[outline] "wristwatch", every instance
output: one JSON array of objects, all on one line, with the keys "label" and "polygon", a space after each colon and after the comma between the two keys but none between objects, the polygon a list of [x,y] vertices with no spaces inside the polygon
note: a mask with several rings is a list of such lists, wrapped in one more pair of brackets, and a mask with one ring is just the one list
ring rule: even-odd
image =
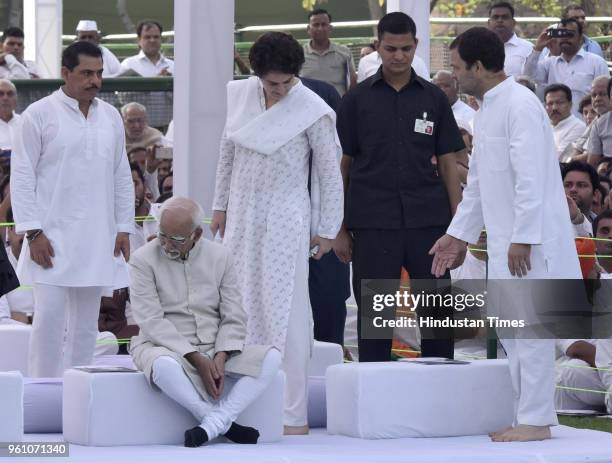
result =
[{"label": "wristwatch", "polygon": [[31,230],[26,233],[26,238],[30,244],[33,240],[34,240],[41,234],[43,233],[42,229],[34,229],[36,230]]}]

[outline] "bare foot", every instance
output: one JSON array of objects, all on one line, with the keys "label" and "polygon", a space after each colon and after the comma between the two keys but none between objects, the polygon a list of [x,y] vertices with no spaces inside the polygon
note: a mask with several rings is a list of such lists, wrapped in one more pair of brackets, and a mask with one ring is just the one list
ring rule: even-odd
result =
[{"label": "bare foot", "polygon": [[503,433],[492,436],[491,439],[495,442],[518,442],[537,441],[549,439],[551,438],[550,426],[541,426],[523,425],[519,424],[518,426]]},{"label": "bare foot", "polygon": [[309,434],[309,429],[308,425],[300,426],[289,426],[285,425],[284,428],[284,435],[305,435]]},{"label": "bare foot", "polygon": [[501,429],[501,430],[489,433],[488,436],[492,438],[495,436],[500,435],[514,429],[513,426],[508,426],[508,427]]}]

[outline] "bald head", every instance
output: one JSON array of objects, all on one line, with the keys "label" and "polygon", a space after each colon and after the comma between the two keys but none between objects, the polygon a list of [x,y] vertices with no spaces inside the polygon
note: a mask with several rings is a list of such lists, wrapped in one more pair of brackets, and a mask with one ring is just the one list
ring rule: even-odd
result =
[{"label": "bald head", "polygon": [[146,107],[139,103],[135,102],[130,102],[123,106],[122,106],[120,111],[122,115],[126,132],[130,139],[139,140],[143,135],[144,131],[147,126],[147,122]]},{"label": "bald head", "polygon": [[611,109],[611,101],[610,96],[608,93],[608,86],[609,78],[606,76],[598,76],[593,81],[591,87],[591,95],[593,110],[599,115],[605,114],[607,112]]},{"label": "bald head", "polygon": [[191,199],[184,197],[173,197],[166,201],[163,205],[160,212],[160,228],[165,230],[168,228],[179,228],[187,234],[191,233],[198,228],[202,229],[203,211],[199,204]]},{"label": "bald head", "polygon": [[15,85],[10,81],[6,79],[0,79],[0,118],[6,122],[12,119],[14,112],[17,106],[17,91]]},{"label": "bald head", "polygon": [[432,82],[443,91],[446,95],[448,99],[450,104],[453,105],[457,101],[458,97],[458,87],[456,79],[453,77],[451,72],[444,70],[440,70],[433,76]]}]

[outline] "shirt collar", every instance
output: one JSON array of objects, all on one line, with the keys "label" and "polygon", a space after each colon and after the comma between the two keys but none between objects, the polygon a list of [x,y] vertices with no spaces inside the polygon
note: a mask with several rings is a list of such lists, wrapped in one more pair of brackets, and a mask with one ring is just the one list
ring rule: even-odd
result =
[{"label": "shirt collar", "polygon": [[[584,50],[582,46],[581,46],[576,54],[571,58],[570,62],[574,60],[576,57],[580,57],[584,59],[587,52]],[[564,59],[562,54],[561,54],[556,57],[558,59],[555,61],[559,61],[561,60],[565,62],[565,59]]]},{"label": "shirt collar", "polygon": [[519,40],[515,32],[511,37],[506,43],[507,44],[514,46],[518,46],[519,44]]},{"label": "shirt collar", "polygon": [[[421,77],[418,76],[414,69],[411,66],[411,75],[410,79],[408,83],[404,88],[410,87],[413,83],[416,83],[422,87],[424,87],[422,80],[421,82]],[[376,73],[371,77],[370,86],[372,87],[379,82],[382,81],[384,82],[382,67],[382,63],[378,69]]]},{"label": "shirt collar", "polygon": [[153,64],[163,63],[165,60],[166,59],[162,52],[160,50],[160,58],[158,62],[159,63],[154,63],[147,57],[142,49],[141,49],[137,56],[138,56],[139,59],[143,60],[143,59],[148,61]]},{"label": "shirt collar", "polygon": [[508,76],[505,80],[501,82],[497,85],[486,92],[483,98],[483,104],[485,104],[489,101],[494,99],[498,96],[510,90],[510,87],[516,82],[512,76]]},{"label": "shirt collar", "polygon": [[575,116],[573,116],[570,112],[569,116],[562,120],[555,126],[553,126],[553,128],[559,130],[572,123],[575,118]]},{"label": "shirt collar", "polygon": [[328,49],[321,52],[312,48],[311,43],[313,41],[310,41],[304,46],[305,52],[310,53],[316,54],[320,56],[322,56],[329,53],[333,51],[335,51],[335,45],[330,39],[330,44]]},{"label": "shirt collar", "polygon": [[[79,111],[79,104],[77,100],[67,95],[62,86],[61,88],[54,93],[60,101],[66,105],[70,107]],[[97,98],[94,98],[91,102],[91,108],[97,107]]]}]

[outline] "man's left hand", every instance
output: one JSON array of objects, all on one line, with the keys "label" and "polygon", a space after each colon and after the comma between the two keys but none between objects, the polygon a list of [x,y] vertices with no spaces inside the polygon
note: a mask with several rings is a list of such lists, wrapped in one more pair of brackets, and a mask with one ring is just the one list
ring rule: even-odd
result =
[{"label": "man's left hand", "polygon": [[512,275],[520,277],[526,276],[531,269],[530,256],[531,244],[525,244],[511,243],[508,252],[508,267]]},{"label": "man's left hand", "polygon": [[114,256],[118,258],[120,254],[123,254],[126,262],[129,261],[130,254],[130,250],[129,233],[123,232],[118,232],[116,238],[115,246],[114,251]]},{"label": "man's left hand", "polygon": [[218,389],[219,396],[223,393],[224,380],[224,373],[225,363],[228,357],[228,353],[221,351],[214,356],[213,365],[215,371],[214,372],[213,376]]},{"label": "man's left hand", "polygon": [[311,240],[310,245],[311,250],[315,246],[319,245],[318,252],[313,256],[312,256],[315,260],[319,260],[332,249],[333,240],[328,239],[320,237],[319,235],[315,235]]}]

